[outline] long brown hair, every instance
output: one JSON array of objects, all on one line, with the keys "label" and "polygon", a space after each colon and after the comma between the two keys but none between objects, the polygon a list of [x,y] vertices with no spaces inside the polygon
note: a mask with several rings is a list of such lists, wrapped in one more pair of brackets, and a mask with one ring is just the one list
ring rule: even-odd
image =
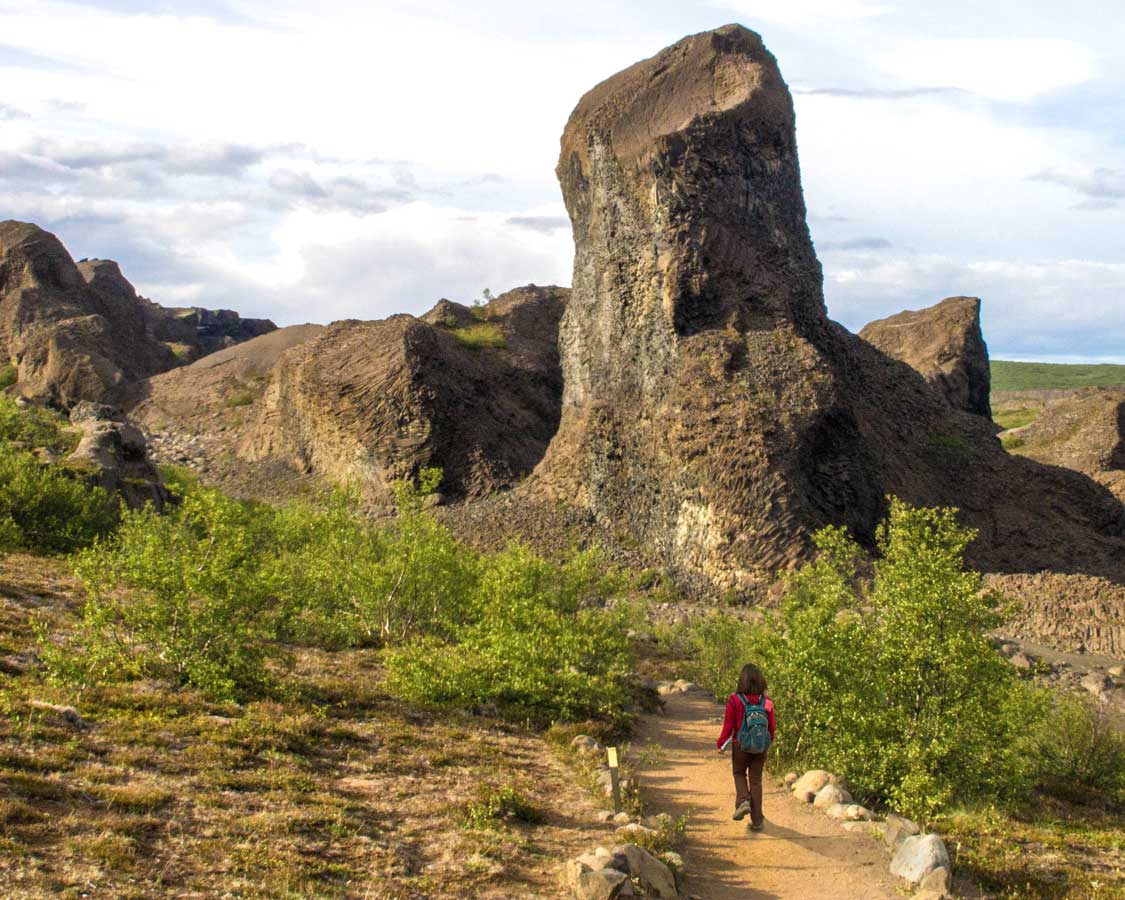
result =
[{"label": "long brown hair", "polygon": [[739,673],[737,693],[747,695],[761,695],[767,692],[767,680],[758,666],[748,663],[743,666]]}]

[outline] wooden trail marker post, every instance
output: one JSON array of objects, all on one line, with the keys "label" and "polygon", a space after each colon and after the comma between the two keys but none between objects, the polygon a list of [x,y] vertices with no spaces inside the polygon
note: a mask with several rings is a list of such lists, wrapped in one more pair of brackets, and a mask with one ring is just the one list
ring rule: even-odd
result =
[{"label": "wooden trail marker post", "polygon": [[618,752],[616,747],[609,747],[607,750],[607,758],[611,781],[612,795],[615,813],[622,812],[619,770]]}]

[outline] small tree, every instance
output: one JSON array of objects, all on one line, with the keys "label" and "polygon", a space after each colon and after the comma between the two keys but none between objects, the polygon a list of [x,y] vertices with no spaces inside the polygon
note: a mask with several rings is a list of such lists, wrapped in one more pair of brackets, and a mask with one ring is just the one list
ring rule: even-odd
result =
[{"label": "small tree", "polygon": [[999,622],[995,595],[984,590],[980,574],[963,568],[964,550],[976,534],[957,525],[955,509],[916,509],[892,498],[888,517],[879,529],[874,578],[861,577],[862,550],[839,528],[825,528],[814,537],[819,557],[791,577],[781,612],[761,627],[713,620],[696,628],[695,645],[701,677],[724,693],[732,689],[740,663],[754,658],[765,667],[779,712],[779,751],[846,774],[857,788],[889,802],[903,812],[926,818],[957,797],[984,797],[1024,791],[1029,785],[1028,745],[1034,698],[989,643],[988,634]]}]

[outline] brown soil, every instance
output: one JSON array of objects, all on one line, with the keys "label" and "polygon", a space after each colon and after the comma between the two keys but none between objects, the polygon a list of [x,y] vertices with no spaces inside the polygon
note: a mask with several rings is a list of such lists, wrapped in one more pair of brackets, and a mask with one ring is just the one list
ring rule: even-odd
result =
[{"label": "brown soil", "polygon": [[642,792],[654,811],[688,816],[684,857],[687,874],[683,895],[720,900],[897,900],[903,885],[889,874],[887,857],[877,841],[861,831],[850,832],[807,805],[796,801],[766,775],[764,805],[766,821],[764,832],[750,833],[745,823],[732,821],[733,795],[729,756],[716,754],[714,742],[721,724],[721,708],[701,693],[668,696],[664,715],[645,716],[637,733],[636,746],[656,745],[653,754],[659,762],[641,769]]}]

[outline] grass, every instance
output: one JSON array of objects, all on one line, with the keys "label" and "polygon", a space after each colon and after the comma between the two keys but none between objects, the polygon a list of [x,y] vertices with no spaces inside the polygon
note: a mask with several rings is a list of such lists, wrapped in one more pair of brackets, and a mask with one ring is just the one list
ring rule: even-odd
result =
[{"label": "grass", "polygon": [[1038,416],[1040,409],[1036,408],[1019,407],[1011,409],[1004,409],[993,414],[993,421],[1001,428],[1005,430],[1022,427],[1032,423]]},{"label": "grass", "polygon": [[[0,559],[0,658],[8,667],[0,678],[0,869],[5,897],[102,896],[131,900],[209,896],[252,898],[456,898],[481,895],[544,896],[554,891],[558,863],[606,839],[591,820],[596,804],[536,732],[454,710],[432,715],[393,700],[382,689],[383,667],[377,650],[294,651],[294,689],[278,699],[236,704],[211,702],[197,692],[145,681],[105,686],[66,687],[49,682],[36,663],[32,614],[59,638],[71,629],[84,598],[64,561],[14,553]],[[32,700],[74,706],[90,727],[79,729],[50,711],[32,708]],[[466,786],[489,785],[477,796]]]},{"label": "grass", "polygon": [[15,365],[9,364],[0,367],[0,390],[5,389],[18,382],[18,370]]},{"label": "grass", "polygon": [[1005,811],[991,807],[950,813],[933,824],[946,840],[957,872],[975,880],[991,896],[1005,900],[1104,900],[1125,896],[1125,869],[1122,864],[1125,842],[1125,810],[1097,808],[1042,796],[1039,802],[1025,809]]},{"label": "grass", "polygon": [[991,390],[996,391],[1046,390],[1071,390],[1089,386],[1125,386],[1125,365],[1111,364],[1058,364],[993,360],[990,365],[991,373]]},{"label": "grass", "polygon": [[478,322],[452,331],[453,335],[462,345],[474,350],[485,349],[500,349],[506,346],[506,338],[500,325],[492,322]]},{"label": "grass", "polygon": [[224,401],[224,406],[228,408],[234,408],[252,405],[254,398],[253,393],[247,390],[239,390],[231,393]]}]

